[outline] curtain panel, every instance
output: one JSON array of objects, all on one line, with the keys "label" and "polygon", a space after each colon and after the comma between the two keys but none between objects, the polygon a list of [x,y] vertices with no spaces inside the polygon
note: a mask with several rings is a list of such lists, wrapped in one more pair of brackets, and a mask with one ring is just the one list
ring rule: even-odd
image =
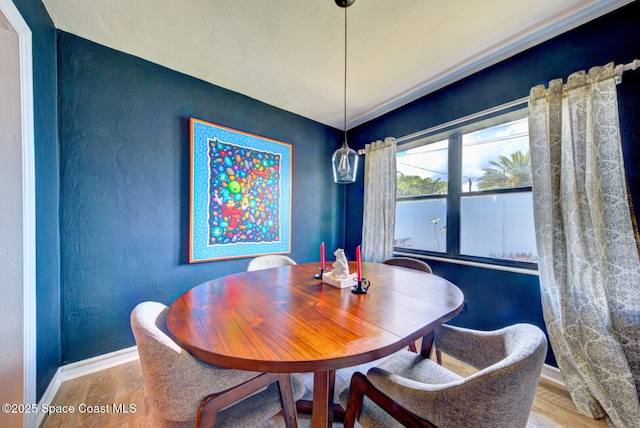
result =
[{"label": "curtain panel", "polygon": [[564,86],[561,79],[550,81],[548,90],[542,85],[531,88],[529,104],[529,125],[535,223],[538,252],[543,312],[551,344],[564,380],[579,413],[595,418],[606,418],[610,424],[619,427],[640,427],[640,366],[640,266],[628,198],[619,131],[617,97],[613,64],[591,69],[588,74],[583,71],[572,74]]},{"label": "curtain panel", "polygon": [[387,137],[384,141],[378,141],[365,145],[364,190],[363,222],[362,237],[362,260],[370,262],[381,262],[393,256],[393,242],[395,226],[396,192],[396,143],[394,138]]}]

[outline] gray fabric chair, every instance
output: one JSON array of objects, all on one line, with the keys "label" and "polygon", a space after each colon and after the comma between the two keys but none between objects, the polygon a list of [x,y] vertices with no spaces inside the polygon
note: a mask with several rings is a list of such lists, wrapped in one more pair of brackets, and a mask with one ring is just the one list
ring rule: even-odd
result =
[{"label": "gray fabric chair", "polygon": [[526,427],[547,350],[546,336],[538,327],[527,324],[518,324],[494,331],[485,332],[444,325],[435,331],[436,345],[445,353],[480,370],[465,379],[428,359],[407,351],[396,353],[377,367],[370,369],[365,377],[361,372],[353,375],[350,388],[340,395],[341,404],[346,407],[345,428],[353,427],[357,417],[362,427],[457,427],[478,427],[507,428]]},{"label": "gray fabric chair", "polygon": [[247,267],[247,271],[252,271],[285,266],[298,264],[294,260],[287,256],[283,255],[267,255],[265,256],[260,256],[255,258],[250,261]]},{"label": "gray fabric chair", "polygon": [[152,427],[181,427],[206,426],[245,427],[256,426],[282,411],[288,427],[298,426],[294,402],[304,394],[304,384],[287,374],[272,374],[228,369],[204,363],[196,359],[172,340],[166,333],[166,318],[168,307],[158,302],[144,302],[137,305],[131,313],[131,325],[138,348],[145,387],[146,405],[151,414],[150,421]]},{"label": "gray fabric chair", "polygon": [[428,273],[432,273],[431,267],[425,262],[421,260],[413,258],[407,257],[394,257],[383,261],[384,264],[400,266],[423,271]]}]

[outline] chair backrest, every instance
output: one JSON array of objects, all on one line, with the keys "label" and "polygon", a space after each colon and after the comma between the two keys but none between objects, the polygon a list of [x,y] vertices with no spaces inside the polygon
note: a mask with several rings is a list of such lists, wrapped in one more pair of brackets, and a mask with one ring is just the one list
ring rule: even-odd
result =
[{"label": "chair backrest", "polygon": [[142,302],[133,309],[130,320],[132,329],[137,345],[147,396],[154,411],[159,412],[165,420],[184,421],[195,419],[200,403],[207,395],[225,390],[255,376],[253,372],[242,372],[206,364],[199,361],[182,348],[167,335],[166,322],[168,307],[158,302]]},{"label": "chair backrest", "polygon": [[406,257],[395,257],[383,261],[384,264],[399,266],[413,269],[423,271],[428,273],[432,273],[432,270],[429,265],[425,262],[414,258]]},{"label": "chair backrest", "polygon": [[442,393],[441,399],[450,402],[450,408],[462,409],[462,420],[455,420],[456,415],[438,415],[448,421],[447,426],[464,426],[461,421],[476,417],[477,426],[510,427],[525,427],[531,410],[540,375],[547,351],[547,338],[538,327],[528,324],[517,324],[490,332],[474,332],[482,336],[480,341],[467,342],[463,337],[451,334],[449,340],[443,340],[443,331],[460,329],[456,327],[445,325],[436,331],[436,346],[445,353],[481,369]]},{"label": "chair backrest", "polygon": [[298,264],[294,260],[287,256],[283,255],[267,255],[265,256],[260,256],[255,258],[250,261],[247,267],[247,271],[252,271],[285,266]]}]

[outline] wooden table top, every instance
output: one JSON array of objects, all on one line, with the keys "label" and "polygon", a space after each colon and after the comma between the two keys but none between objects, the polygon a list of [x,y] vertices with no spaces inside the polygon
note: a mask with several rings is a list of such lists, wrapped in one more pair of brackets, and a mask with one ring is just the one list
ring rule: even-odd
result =
[{"label": "wooden table top", "polygon": [[[437,276],[401,267],[372,263],[362,263],[363,276],[371,281],[368,294],[357,295],[350,292],[350,288],[339,289],[315,279],[318,263],[309,263],[229,275],[199,285],[180,296],[170,307],[167,318],[167,327],[173,339],[198,359],[221,366],[245,370],[288,373],[326,371],[360,364],[386,356],[407,346],[457,315],[462,310],[463,294],[455,285]],[[355,272],[355,264],[350,262],[350,270]]]}]

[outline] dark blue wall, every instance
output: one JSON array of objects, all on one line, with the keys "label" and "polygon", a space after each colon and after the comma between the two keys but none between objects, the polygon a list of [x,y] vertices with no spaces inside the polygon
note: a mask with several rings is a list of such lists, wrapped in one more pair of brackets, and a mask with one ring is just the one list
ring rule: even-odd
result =
[{"label": "dark blue wall", "polygon": [[58,167],[57,112],[56,89],[57,85],[55,31],[52,22],[43,5],[39,0],[12,0],[32,32],[34,117],[34,148],[36,168],[36,286],[37,312],[36,316],[37,330],[37,398],[41,397],[60,364],[61,347],[60,338],[59,245],[58,218],[59,184]]},{"label": "dark blue wall", "polygon": [[[535,47],[356,128],[350,131],[350,141],[354,148],[362,148],[366,143],[387,137],[400,137],[527,96],[531,87],[558,77],[566,78],[572,72],[611,62],[616,64],[627,63],[640,56],[640,3],[634,2],[620,9]],[[534,276],[497,271],[441,262],[430,262],[435,272],[460,286],[465,294],[468,312],[455,318],[452,323],[475,328],[495,328],[516,322],[531,322],[543,327],[538,277]],[[636,149],[640,134],[640,87],[638,83],[640,71],[625,73],[623,84],[618,86],[623,145],[632,194],[636,209],[640,204],[640,172],[637,168],[640,150]],[[363,178],[361,171],[357,183],[347,188],[347,225],[345,244],[349,253],[361,242]],[[551,354],[546,361],[554,365],[555,361]]]},{"label": "dark blue wall", "polygon": [[344,189],[331,183],[330,156],[340,146],[340,133],[336,130],[221,88],[60,31],[58,41],[61,177],[61,257],[63,364],[134,345],[129,323],[129,314],[135,305],[144,300],[155,300],[168,304],[186,290],[210,279],[245,270],[248,258],[188,265],[189,197],[189,117],[196,118],[292,144],[293,173],[292,184],[292,257],[299,262],[317,260],[320,241],[325,241],[328,249],[343,246]]}]

